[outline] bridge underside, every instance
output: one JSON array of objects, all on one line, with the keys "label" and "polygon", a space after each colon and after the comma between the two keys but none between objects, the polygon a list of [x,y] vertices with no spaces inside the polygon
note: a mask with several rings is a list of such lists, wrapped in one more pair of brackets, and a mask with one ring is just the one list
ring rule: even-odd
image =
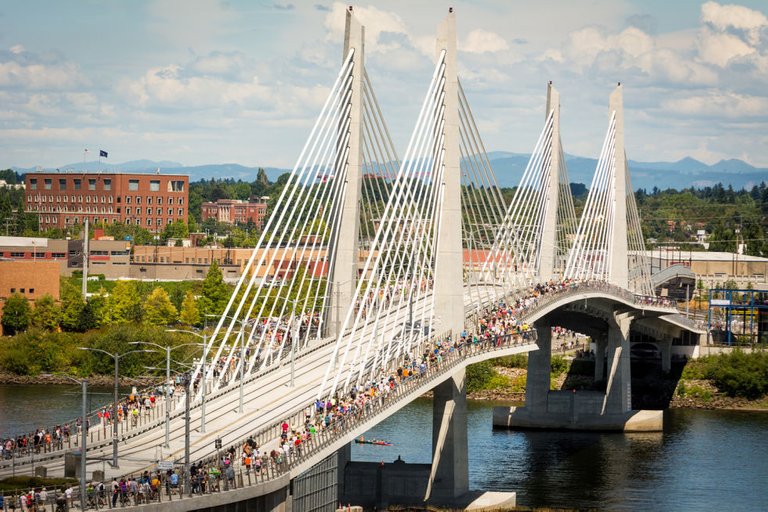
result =
[{"label": "bridge underside", "polygon": [[[663,412],[652,410],[632,410],[632,400],[630,358],[630,329],[647,329],[652,325],[661,336],[663,370],[669,371],[671,342],[673,329],[655,314],[646,314],[646,310],[635,310],[607,299],[584,299],[551,311],[536,321],[538,351],[529,352],[525,407],[498,407],[494,409],[493,426],[499,428],[616,431],[661,431],[663,427]],[[559,326],[589,335],[595,343],[595,382],[605,381],[605,391],[570,390],[551,390],[552,326]]]}]

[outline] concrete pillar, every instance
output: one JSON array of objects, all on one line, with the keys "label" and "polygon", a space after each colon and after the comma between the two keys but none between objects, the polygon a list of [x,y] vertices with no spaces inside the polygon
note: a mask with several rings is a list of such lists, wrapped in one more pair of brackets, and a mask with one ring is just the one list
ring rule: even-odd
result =
[{"label": "concrete pillar", "polygon": [[557,230],[559,195],[560,153],[560,96],[550,82],[547,93],[547,104],[545,120],[552,111],[554,121],[551,143],[551,153],[548,183],[546,194],[546,207],[542,227],[542,232],[539,250],[539,278],[543,281],[548,281],[554,277],[555,260],[558,256],[557,245]]},{"label": "concrete pillar", "polygon": [[442,51],[446,50],[445,63],[444,104],[445,108],[444,139],[444,170],[442,186],[443,200],[440,210],[439,231],[434,289],[435,297],[435,317],[440,319],[441,330],[452,330],[456,335],[464,329],[463,264],[460,157],[459,138],[458,85],[456,63],[456,39],[455,14],[451,11],[438,28],[436,51],[438,58]]},{"label": "concrete pillar", "polygon": [[467,406],[466,402],[465,371],[462,369],[453,374],[449,379],[436,386],[433,391],[433,463],[428,490],[430,500],[439,502],[463,495],[469,490],[468,477]]},{"label": "concrete pillar", "polygon": [[631,411],[631,379],[629,333],[631,322],[631,316],[627,313],[614,313],[613,320],[609,321],[608,344],[608,380],[606,388],[606,398],[604,412],[616,414]]},{"label": "concrete pillar", "polygon": [[550,387],[551,357],[551,323],[546,319],[541,319],[535,323],[538,350],[530,352],[528,356],[528,368],[526,384],[526,394],[525,407],[531,413],[547,413],[547,404]]},{"label": "concrete pillar", "polygon": [[601,335],[596,337],[595,338],[595,361],[594,378],[595,382],[599,382],[605,380],[605,373],[604,369],[607,344],[607,337]]},{"label": "concrete pillar", "polygon": [[661,355],[661,365],[662,371],[665,375],[671,371],[672,338],[668,338],[670,339],[663,340],[658,343],[660,349]]},{"label": "concrete pillar", "polygon": [[[330,296],[330,306],[327,310],[331,316],[328,323],[331,330],[330,335],[336,335],[341,327],[341,323],[352,302],[355,290],[358,271],[359,201],[361,185],[362,151],[362,89],[364,65],[364,28],[353,15],[350,8],[347,12],[343,59],[347,57],[350,48],[354,49],[350,99],[349,152],[346,161],[339,161],[339,168],[334,171],[337,176],[341,176],[346,166],[346,188],[338,232],[335,237],[336,241],[334,267],[332,273],[332,288]],[[344,151],[345,147],[338,150]]]},{"label": "concrete pillar", "polygon": [[626,183],[627,169],[624,142],[624,122],[622,88],[620,83],[611,95],[609,105],[609,117],[615,112],[615,148],[614,175],[612,180],[614,192],[613,215],[613,228],[611,232],[611,239],[609,248],[610,256],[609,282],[627,290],[629,286],[629,270],[627,224],[627,209],[626,200],[627,188]]}]

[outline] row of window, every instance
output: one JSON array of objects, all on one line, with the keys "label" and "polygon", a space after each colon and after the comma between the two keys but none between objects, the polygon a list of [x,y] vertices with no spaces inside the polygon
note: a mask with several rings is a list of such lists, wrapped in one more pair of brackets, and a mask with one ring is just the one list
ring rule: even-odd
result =
[{"label": "row of window", "polygon": [[[135,211],[135,215],[142,215],[142,208],[136,206]],[[125,207],[125,215],[131,215],[132,211],[131,207]],[[163,208],[156,208],[156,215],[163,215]],[[153,215],[152,208],[148,207],[147,206],[146,211],[146,215]],[[178,216],[183,216],[184,212],[183,208],[178,208]],[[168,215],[173,215],[173,208],[168,207],[167,212]],[[120,209],[118,206],[118,213],[120,213]]]},{"label": "row of window", "polygon": [[[170,180],[167,184],[167,192],[184,192],[184,180]],[[131,192],[139,190],[140,179],[129,179],[128,188]],[[65,192],[68,188],[68,178],[58,178],[58,189]],[[160,180],[150,180],[149,185],[149,190],[155,192],[160,192]],[[76,178],[72,180],[72,190],[81,190],[83,183],[81,178]],[[43,186],[45,190],[52,190],[53,178],[43,178]],[[87,180],[88,190],[95,191],[97,181],[94,177]],[[103,190],[107,191],[111,190],[112,179],[106,177],[103,181]],[[30,178],[29,183],[31,190],[38,190],[38,178]]]},{"label": "row of window", "polygon": [[[47,216],[40,216],[39,220],[41,224],[48,225],[58,225],[58,220],[56,216],[51,217]],[[163,218],[157,218],[155,223],[152,218],[147,218],[145,224],[148,226],[163,226]],[[80,217],[64,217],[65,225],[75,224],[75,225],[80,223]],[[128,224],[142,225],[142,219],[138,218],[134,219],[125,219],[123,223]],[[105,224],[110,222],[114,224],[118,222],[118,219],[114,217],[110,219],[105,217],[103,221]],[[103,219],[96,217],[90,218],[94,222],[98,222]],[[174,222],[174,218],[168,218],[166,224],[170,224]],[[86,217],[82,217],[84,222]]]},{"label": "row of window", "polygon": [[[102,206],[100,208],[94,205],[92,209],[91,206],[73,205],[71,207],[68,205],[59,205],[55,206],[51,205],[47,206],[43,205],[38,207],[35,211],[46,212],[53,212],[94,213],[113,213],[113,208],[111,205],[107,207]],[[120,213],[120,207],[117,208],[117,213]]]},{"label": "row of window", "polygon": [[[39,202],[62,203],[60,202],[84,203],[107,203],[111,204],[113,201],[113,196],[78,196],[58,195],[54,197],[53,195],[34,195],[36,196],[28,195],[27,200],[28,203]],[[156,205],[163,205],[163,197],[156,197]],[[132,196],[125,196],[125,203],[129,205],[132,201]],[[153,200],[152,196],[147,196],[146,201],[147,205],[152,204]],[[135,199],[136,204],[141,204],[142,200],[142,196],[136,196]],[[184,198],[182,197],[178,198],[178,205],[184,205]],[[174,198],[168,198],[168,205],[174,205]],[[120,203],[120,197],[117,197],[117,203]]]},{"label": "row of window", "polygon": [[[19,291],[19,293],[24,294],[26,293],[26,289],[24,288],[20,288]],[[16,293],[17,288],[10,288],[10,293],[12,294]],[[34,294],[35,290],[34,288],[29,288],[28,291],[30,294]]]},{"label": "row of window", "polygon": [[[37,252],[33,250],[29,253],[16,251],[12,251],[4,253],[0,251],[0,256],[4,256],[10,258],[18,258],[33,257],[44,258],[47,253],[43,252]],[[65,258],[67,253],[54,252],[51,254],[51,258]]]},{"label": "row of window", "polygon": [[[45,178],[43,181],[43,186],[45,190],[52,190],[53,179],[49,178]],[[38,190],[38,178],[31,178],[29,181],[29,188],[32,190]],[[67,178],[61,178],[58,180],[59,190],[67,190]],[[93,178],[88,180],[88,190],[92,191],[96,190],[97,179]],[[112,179],[106,178],[103,181],[103,190],[107,191],[111,190]],[[74,179],[72,190],[82,190],[82,179]]]}]

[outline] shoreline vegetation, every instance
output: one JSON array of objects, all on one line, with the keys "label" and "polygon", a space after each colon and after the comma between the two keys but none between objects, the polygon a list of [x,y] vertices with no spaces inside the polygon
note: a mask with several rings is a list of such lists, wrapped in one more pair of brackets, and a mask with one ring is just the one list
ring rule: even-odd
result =
[{"label": "shoreline vegetation", "polygon": [[[638,403],[633,403],[634,408],[677,408],[721,410],[768,411],[768,353],[747,354],[738,352],[730,355],[711,356],[675,365],[670,375],[660,377],[657,370],[632,381]],[[472,365],[467,369],[467,395],[470,400],[498,402],[511,405],[524,403],[527,359],[523,354]],[[601,389],[593,383],[594,362],[587,359],[570,359],[557,355],[552,358],[552,389],[571,389],[578,390]],[[34,375],[19,375],[0,370],[0,385],[74,385],[70,376],[53,373],[41,373]],[[162,377],[137,375],[120,379],[120,387],[134,386],[140,389],[162,384]],[[93,374],[87,378],[90,386],[112,386],[115,378],[110,374]],[[718,383],[727,389],[719,389]]]}]

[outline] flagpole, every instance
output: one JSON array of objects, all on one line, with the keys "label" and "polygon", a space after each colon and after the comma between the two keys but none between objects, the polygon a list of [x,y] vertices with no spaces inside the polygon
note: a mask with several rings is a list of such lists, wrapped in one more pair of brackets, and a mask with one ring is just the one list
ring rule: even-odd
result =
[{"label": "flagpole", "polygon": [[86,163],[86,158],[88,151],[87,147],[84,151],[84,155],[83,159],[84,165],[84,169],[85,171]]}]

